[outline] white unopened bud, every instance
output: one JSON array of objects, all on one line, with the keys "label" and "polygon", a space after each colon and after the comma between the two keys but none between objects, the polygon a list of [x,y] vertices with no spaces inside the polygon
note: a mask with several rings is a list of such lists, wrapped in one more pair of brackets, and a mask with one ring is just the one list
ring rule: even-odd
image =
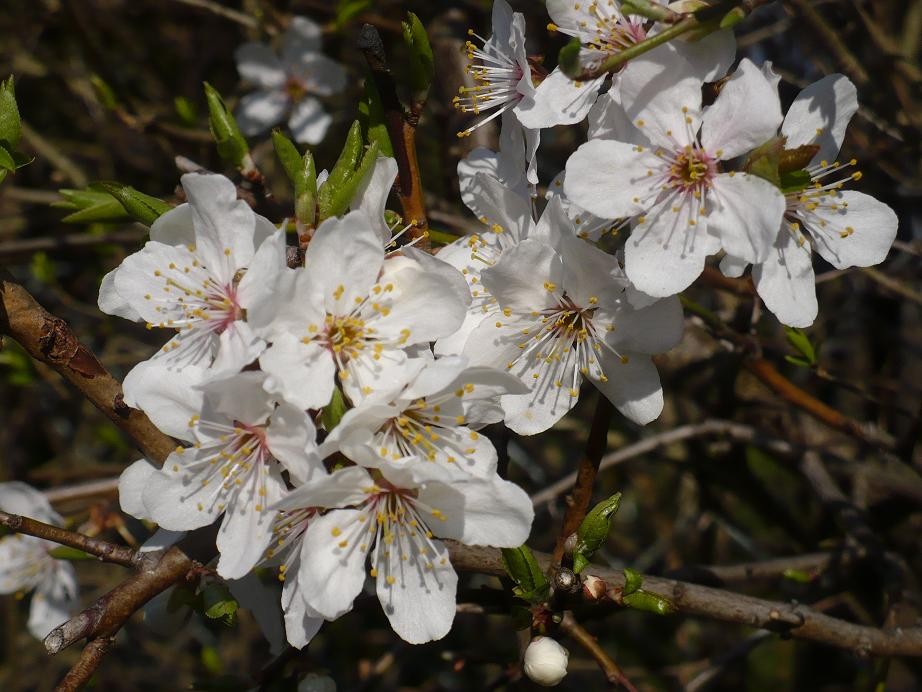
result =
[{"label": "white unopened bud", "polygon": [[528,646],[524,655],[523,669],[528,678],[540,685],[549,687],[558,685],[566,675],[569,655],[569,651],[551,637],[535,637]]}]

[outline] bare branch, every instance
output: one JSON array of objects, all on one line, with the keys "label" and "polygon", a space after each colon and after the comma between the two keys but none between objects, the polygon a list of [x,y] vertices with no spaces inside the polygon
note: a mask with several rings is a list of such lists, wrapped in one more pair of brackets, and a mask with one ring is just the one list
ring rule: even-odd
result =
[{"label": "bare branch", "polygon": [[0,511],[0,525],[7,527],[13,531],[37,537],[77,549],[98,557],[104,561],[128,567],[138,567],[138,554],[132,549],[114,544],[104,540],[90,537],[26,517],[18,515]]}]

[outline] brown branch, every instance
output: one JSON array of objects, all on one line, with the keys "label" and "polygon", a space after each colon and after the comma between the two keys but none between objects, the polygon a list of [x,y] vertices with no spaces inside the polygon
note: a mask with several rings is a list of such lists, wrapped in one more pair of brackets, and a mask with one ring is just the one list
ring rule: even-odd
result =
[{"label": "brown branch", "polygon": [[94,639],[114,636],[131,615],[154,597],[187,576],[197,564],[175,546],[169,549],[157,560],[158,554],[143,554],[145,559],[139,559],[140,571],[114,588],[86,609],[50,632],[44,640],[46,651],[55,654],[84,638]]},{"label": "brown branch", "polygon": [[52,488],[44,491],[45,498],[51,503],[63,502],[71,500],[100,495],[108,495],[117,492],[118,488],[119,478],[115,477],[81,483],[73,485]]},{"label": "brown branch", "polygon": [[617,664],[599,644],[597,640],[576,620],[571,611],[566,611],[559,626],[560,630],[567,635],[583,648],[597,663],[610,684],[620,686],[631,692],[637,692],[636,689]]},{"label": "brown branch", "polygon": [[56,692],[75,692],[83,688],[90,680],[106,654],[114,643],[114,639],[110,637],[94,639],[84,648],[77,661],[55,689]]},{"label": "brown branch", "polygon": [[369,24],[364,24],[357,43],[364,55],[380,97],[388,132],[398,166],[396,188],[403,212],[405,222],[412,225],[407,234],[411,240],[418,240],[416,246],[425,250],[429,249],[427,237],[428,223],[415,142],[417,125],[425,102],[414,101],[409,110],[405,110],[398,97],[396,83],[387,65],[383,43],[377,29]]},{"label": "brown branch", "polygon": [[121,386],[77,338],[64,320],[48,313],[6,270],[0,270],[0,333],[7,334],[18,342],[33,358],[49,365],[79,390],[120,429],[131,437],[142,453],[152,461],[161,462],[175,449],[175,442],[157,429],[144,413],[124,404]]},{"label": "brown branch", "polygon": [[579,527],[587,512],[592,498],[594,484],[602,457],[604,455],[613,407],[607,398],[599,392],[596,407],[587,441],[586,448],[578,469],[573,490],[568,499],[568,505],[553,553],[553,565],[559,566],[564,554],[566,541]]},{"label": "brown branch", "polygon": [[41,522],[27,517],[0,511],[0,525],[7,527],[13,531],[37,537],[86,552],[99,558],[104,561],[128,567],[138,567],[138,554],[132,549]]},{"label": "brown branch", "polygon": [[[852,651],[859,655],[922,657],[922,627],[882,629],[858,625],[825,615],[805,605],[768,600],[665,578],[643,576],[643,590],[666,599],[672,604],[676,613],[696,616],[779,632],[786,636],[817,642]],[[457,569],[501,576],[506,574],[499,549],[466,546],[446,540],[452,564]],[[585,569],[584,578],[589,575],[597,577],[605,582],[611,592],[620,593],[625,584],[624,574],[619,571],[593,566]],[[535,552],[535,556],[542,568],[548,568],[553,560],[550,555]]]}]

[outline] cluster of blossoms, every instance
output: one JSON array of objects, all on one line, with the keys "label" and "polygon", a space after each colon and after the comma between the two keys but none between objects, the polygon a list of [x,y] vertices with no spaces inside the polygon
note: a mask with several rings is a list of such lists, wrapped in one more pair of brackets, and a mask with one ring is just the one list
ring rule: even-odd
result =
[{"label": "cluster of blossoms", "polygon": [[[512,548],[526,542],[534,515],[524,491],[497,475],[497,451],[479,429],[499,421],[523,436],[546,431],[574,407],[587,380],[630,421],[644,425],[661,415],[664,394],[653,358],[681,340],[683,317],[677,294],[699,277],[709,256],[721,253],[724,273],[739,276],[751,264],[753,280],[766,305],[786,324],[808,326],[817,314],[810,249],[838,268],[880,263],[896,235],[893,211],[866,195],[840,189],[859,174],[833,162],[857,105],[854,86],[843,76],[829,77],[804,90],[783,117],[776,74],[745,59],[727,76],[736,54],[732,34],[722,30],[697,43],[670,42],[638,56],[615,75],[574,82],[559,69],[546,74],[525,52],[524,19],[503,0],[494,0],[492,36],[467,44],[473,83],[455,99],[458,109],[502,120],[501,151],[475,150],[458,168],[462,199],[478,219],[478,229],[432,254],[394,244],[383,210],[397,170],[393,159],[379,158],[348,213],[324,220],[313,232],[301,266],[287,266],[285,233],[237,198],[235,184],[220,175],[188,174],[181,180],[188,201],[153,222],[148,244],[103,279],[99,302],[103,311],[176,332],[164,346],[125,378],[125,399],[181,443],[160,469],[141,459],[124,473],[119,490],[124,510],[170,531],[183,532],[219,522],[217,573],[239,580],[259,567],[272,567],[284,582],[280,603],[290,644],[303,647],[323,624],[347,613],[370,579],[395,632],[415,644],[445,636],[454,619],[457,579],[445,540]],[[240,106],[247,132],[277,121],[294,100],[291,126],[300,141],[317,141],[326,127],[317,102],[304,96],[343,85],[342,71],[317,53],[319,31],[300,19],[286,35],[281,61],[265,45],[247,44],[237,53],[242,75],[263,87]],[[578,38],[587,71],[660,28],[621,14],[616,3],[548,1],[553,29]],[[589,137],[549,186],[548,201],[538,215],[534,194],[540,129],[589,118]],[[804,159],[801,166],[765,177],[750,163],[771,143]],[[703,86],[719,81],[719,95],[707,103]],[[597,242],[613,229],[623,245]],[[322,73],[330,83],[309,82]]]}]

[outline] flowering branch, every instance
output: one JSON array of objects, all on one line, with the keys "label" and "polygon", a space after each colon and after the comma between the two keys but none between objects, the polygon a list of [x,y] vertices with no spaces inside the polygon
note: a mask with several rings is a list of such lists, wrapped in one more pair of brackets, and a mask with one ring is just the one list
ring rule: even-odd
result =
[{"label": "flowering branch", "polygon": [[561,631],[565,633],[585,650],[598,664],[609,683],[613,685],[618,685],[631,692],[636,692],[636,689],[618,665],[604,649],[600,646],[598,642],[576,619],[571,611],[566,611],[559,626]]},{"label": "flowering branch", "polygon": [[49,313],[5,270],[0,270],[0,332],[13,338],[34,358],[49,365],[79,390],[120,429],[131,437],[141,452],[148,458],[162,460],[175,448],[175,443],[155,427],[143,412],[128,407],[124,402],[121,387],[96,358],[77,338],[64,320]]},{"label": "flowering branch", "polygon": [[[890,629],[880,629],[854,624],[822,614],[806,605],[772,601],[675,580],[643,575],[643,590],[669,601],[675,613],[700,616],[716,620],[775,631],[794,638],[809,640],[852,651],[861,655],[922,657],[922,627]],[[506,574],[499,549],[466,546],[447,541],[452,562],[458,569],[502,576]],[[590,575],[602,580],[609,594],[618,596],[625,585],[624,572],[592,566],[581,576],[584,582]],[[553,562],[549,554],[534,553],[541,568],[548,568]]]}]

